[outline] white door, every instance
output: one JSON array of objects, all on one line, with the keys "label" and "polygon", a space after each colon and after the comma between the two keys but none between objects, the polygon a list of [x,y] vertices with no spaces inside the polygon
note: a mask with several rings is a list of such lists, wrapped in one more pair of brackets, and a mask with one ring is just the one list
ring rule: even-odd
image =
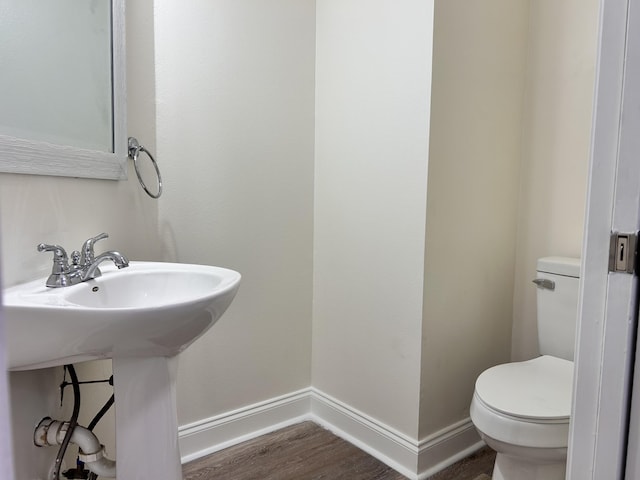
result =
[{"label": "white door", "polygon": [[[601,25],[593,135],[583,260],[580,318],[577,341],[574,407],[571,428],[567,478],[571,480],[613,480],[625,478],[631,387],[636,338],[638,277],[634,275],[608,272],[609,239],[611,231],[634,232],[640,230],[640,0],[601,0]],[[636,476],[629,469],[626,479],[640,478]]]},{"label": "white door", "polygon": [[[626,479],[631,480],[640,480],[640,387],[640,355],[636,355],[632,396],[632,402],[629,426],[629,433],[628,450],[626,470]],[[640,337],[637,337],[636,345],[640,345]]]}]

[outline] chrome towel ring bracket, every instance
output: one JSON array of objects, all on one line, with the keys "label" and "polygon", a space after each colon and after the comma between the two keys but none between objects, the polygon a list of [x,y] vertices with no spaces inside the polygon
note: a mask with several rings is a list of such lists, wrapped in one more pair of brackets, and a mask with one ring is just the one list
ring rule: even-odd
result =
[{"label": "chrome towel ring bracket", "polygon": [[[159,198],[162,193],[163,187],[161,175],[156,161],[150,152],[145,147],[141,145],[135,137],[128,137],[128,156],[133,160],[135,172],[140,183],[145,192],[151,197],[155,199]],[[152,193],[147,187],[143,180],[139,169],[138,162],[139,155],[141,152],[147,154],[155,170],[157,177],[157,193]]]}]

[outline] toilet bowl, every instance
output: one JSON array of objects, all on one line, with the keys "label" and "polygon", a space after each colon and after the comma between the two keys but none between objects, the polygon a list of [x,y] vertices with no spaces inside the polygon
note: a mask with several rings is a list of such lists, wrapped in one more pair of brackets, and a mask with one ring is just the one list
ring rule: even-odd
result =
[{"label": "toilet bowl", "polygon": [[493,478],[499,480],[564,480],[568,440],[573,370],[573,362],[545,355],[532,360],[501,365],[488,369],[478,377],[470,411],[472,420],[484,441],[498,453]]},{"label": "toilet bowl", "polygon": [[471,419],[483,440],[497,452],[493,475],[493,480],[565,480],[566,464],[572,397],[573,373],[573,341],[577,311],[579,260],[556,257],[547,257],[538,261],[538,313],[539,341],[541,356],[530,360],[499,365],[489,368],[477,378],[470,410]]}]

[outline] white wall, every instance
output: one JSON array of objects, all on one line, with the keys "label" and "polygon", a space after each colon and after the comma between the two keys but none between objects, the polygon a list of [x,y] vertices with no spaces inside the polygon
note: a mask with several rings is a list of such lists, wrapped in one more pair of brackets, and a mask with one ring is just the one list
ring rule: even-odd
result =
[{"label": "white wall", "polygon": [[535,296],[531,281],[535,276],[536,258],[549,255],[580,256],[583,231],[595,72],[599,2],[595,0],[540,0],[531,2],[527,82],[524,107],[522,165],[518,221],[512,354],[514,360],[531,358],[538,355]]},{"label": "white wall", "polygon": [[162,159],[166,191],[160,201],[159,231],[164,243],[163,259],[217,265],[235,269],[243,275],[240,291],[228,311],[214,327],[181,356],[178,378],[178,404],[180,424],[206,419],[215,415],[310,386],[313,198],[314,70],[315,1],[199,0],[186,7],[178,2],[155,2],[158,156]]},{"label": "white wall", "polygon": [[[529,80],[524,108],[525,130],[516,237],[514,190],[518,152],[518,83],[507,79],[521,75],[522,3],[494,0],[484,8],[440,1],[436,8],[435,40],[447,46],[435,59],[434,104],[430,111],[434,3],[415,0],[279,0],[199,0],[190,4],[128,1],[129,130],[156,154],[165,179],[165,193],[158,203],[145,196],[136,181],[114,182],[0,174],[0,218],[3,275],[8,286],[47,272],[51,260],[34,249],[41,240],[77,247],[84,238],[104,230],[112,235],[101,247],[119,249],[134,259],[171,260],[227,266],[244,274],[239,295],[220,322],[181,356],[178,389],[179,418],[182,426],[312,385],[415,441],[466,415],[473,378],[482,365],[504,360],[509,350],[510,271],[515,267],[513,357],[534,355],[535,310],[528,284],[537,255],[579,253],[587,148],[595,40],[595,0],[583,10],[576,0],[532,2]],[[459,279],[443,260],[450,248],[446,231],[456,232],[455,250],[464,253],[475,232],[474,276],[464,286],[468,305],[459,303]],[[11,399],[18,418],[37,420],[58,413],[50,404],[51,388],[40,388],[38,404],[27,409],[23,387],[16,387]],[[12,375],[12,384],[36,385],[41,374],[54,385],[60,370]],[[101,377],[109,372],[108,361],[83,365],[83,374]],[[484,14],[496,29],[476,31]],[[450,215],[452,207],[472,225],[468,229]],[[492,258],[497,262],[487,277],[478,272]],[[108,392],[103,391],[87,402],[97,408]],[[486,294],[497,300],[490,308],[478,298]],[[498,57],[513,63],[498,65]],[[493,56],[475,58],[488,50]],[[455,304],[455,318],[447,308]]]},{"label": "white wall", "polygon": [[[129,128],[157,156],[165,181],[165,193],[158,203],[148,198],[140,188],[132,171],[128,183],[1,174],[0,181],[3,274],[7,286],[48,273],[51,259],[35,251],[35,244],[44,241],[78,248],[86,237],[106,230],[112,237],[99,243],[99,249],[117,248],[132,259],[172,260],[229,266],[243,273],[242,287],[233,305],[216,327],[182,356],[179,377],[179,413],[182,425],[310,385],[310,363],[314,100],[314,2],[286,1],[272,2],[244,1],[202,2],[186,11],[179,5],[158,4],[155,19],[152,0],[127,3]],[[53,449],[32,450],[32,427],[44,416],[67,418],[72,398],[67,391],[64,408],[58,409],[56,399],[61,368],[11,374],[16,446],[19,470],[32,478],[43,478]],[[109,387],[87,387],[80,419],[86,424],[109,394]],[[110,362],[90,362],[78,366],[80,379],[108,377]],[[115,455],[112,418],[106,417],[97,430],[110,455]],[[159,77],[156,110],[156,73]],[[156,124],[161,140],[156,146]]]},{"label": "white wall", "polygon": [[322,0],[317,2],[314,272],[313,386],[412,438],[417,438],[418,419],[426,189],[428,146],[433,2],[413,0]]},{"label": "white wall", "polygon": [[[87,237],[106,231],[111,237],[98,243],[95,250],[117,249],[133,259],[158,259],[160,250],[157,233],[157,204],[141,190],[134,173],[129,171],[129,180],[123,182],[9,174],[0,174],[0,221],[2,272],[4,285],[10,285],[49,274],[51,267],[51,254],[38,253],[35,246],[41,242],[58,243],[69,249],[78,249]],[[26,478],[44,478],[51,454],[55,457],[55,449],[37,449],[32,442],[33,428],[42,417],[66,418],[71,404],[71,390],[66,391],[64,408],[60,408],[57,387],[61,379],[61,369],[47,369],[38,371],[10,373],[12,420],[17,471]],[[155,151],[154,88],[153,69],[148,69],[149,60],[153,60],[153,27],[147,19],[151,18],[150,2],[131,2],[127,12],[128,54],[128,110],[129,132],[134,133],[150,150]],[[83,402],[81,422],[94,415],[109,395],[109,388],[96,387],[101,393],[92,388]],[[78,368],[81,379],[103,378],[110,374],[109,362],[88,362]],[[97,431],[111,454],[115,453],[112,431],[106,418]]]},{"label": "white wall", "polygon": [[447,0],[435,3],[434,49],[424,277],[424,319],[422,351],[420,436],[424,437],[468,417],[476,377],[487,367],[510,361],[512,306],[516,239],[518,184],[520,168],[522,106],[525,80],[529,0],[490,0],[482,2],[469,2],[465,0]]}]

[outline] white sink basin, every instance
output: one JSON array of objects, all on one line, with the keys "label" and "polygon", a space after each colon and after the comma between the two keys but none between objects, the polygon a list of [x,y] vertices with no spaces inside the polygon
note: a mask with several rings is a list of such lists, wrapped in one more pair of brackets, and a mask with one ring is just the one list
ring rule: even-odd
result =
[{"label": "white sink basin", "polygon": [[35,369],[94,359],[126,357],[169,357],[177,354],[205,332],[219,319],[233,299],[238,289],[241,276],[235,271],[211,266],[148,262],[131,262],[129,267],[119,270],[110,265],[101,265],[102,277],[65,288],[46,288],[44,278],[6,289],[3,297],[5,329],[8,347],[8,365],[11,370]]}]

